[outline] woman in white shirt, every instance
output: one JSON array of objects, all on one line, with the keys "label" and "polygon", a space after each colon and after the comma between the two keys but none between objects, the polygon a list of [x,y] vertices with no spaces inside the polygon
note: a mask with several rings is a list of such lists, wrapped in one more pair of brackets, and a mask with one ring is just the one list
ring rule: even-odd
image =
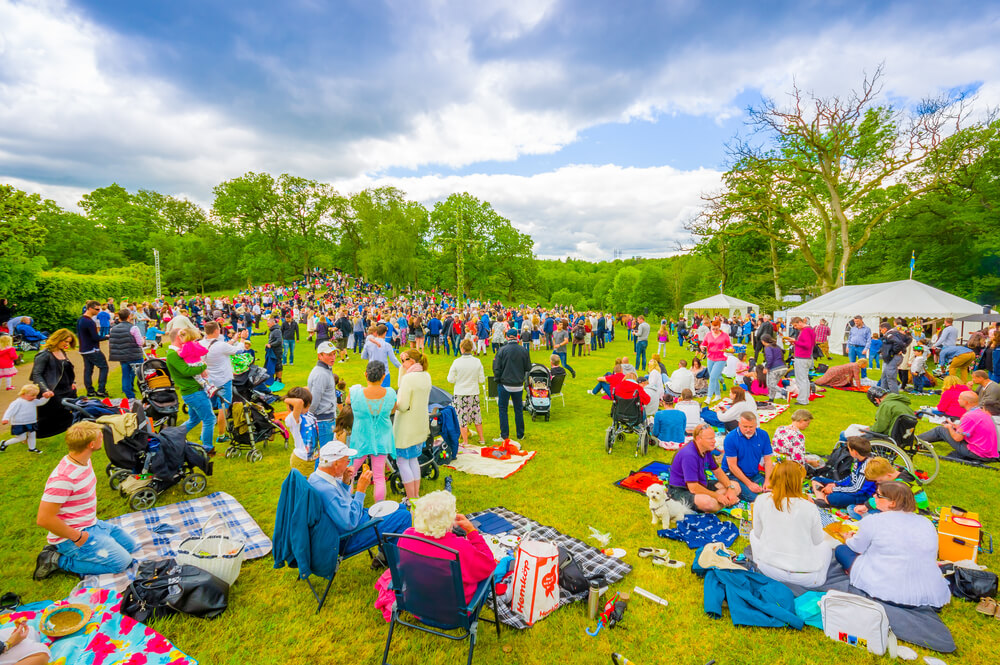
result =
[{"label": "woman in white shirt", "polygon": [[449,370],[447,379],[449,383],[454,384],[454,405],[461,429],[462,443],[468,445],[469,441],[469,426],[474,424],[481,443],[485,441],[483,431],[480,398],[481,387],[486,381],[485,371],[480,359],[472,354],[474,343],[470,340],[463,340],[460,345],[462,355],[454,360]]},{"label": "woman in white shirt", "polygon": [[681,394],[680,400],[675,405],[675,409],[685,414],[686,418],[686,432],[691,433],[698,425],[702,424],[701,413],[701,404],[694,400],[692,391],[688,389],[684,389]]},{"label": "woman in white shirt", "polygon": [[880,483],[875,499],[879,513],[865,517],[855,535],[836,548],[835,554],[838,561],[850,575],[851,584],[874,598],[902,605],[941,607],[948,603],[951,597],[948,585],[937,565],[938,537],[935,527],[928,519],[916,514],[916,504],[912,490],[904,483],[892,481]]},{"label": "woman in white shirt", "polygon": [[661,372],[654,368],[651,368],[645,384],[644,389],[650,397],[650,401],[645,407],[645,416],[650,417],[655,416],[664,393],[664,386]]},{"label": "woman in white shirt", "polygon": [[755,399],[740,386],[732,386],[730,393],[731,403],[730,407],[723,412],[718,414],[718,418],[723,424],[728,432],[738,428],[738,420],[741,413],[749,411],[756,415],[757,411],[757,405]]},{"label": "woman in white shirt", "polygon": [[749,537],[754,561],[762,574],[776,580],[811,587],[822,585],[826,580],[833,549],[826,543],[818,507],[809,500],[802,491],[802,481],[805,476],[804,466],[786,460],[775,467],[770,478],[771,492],[758,495],[753,504],[753,527]]}]

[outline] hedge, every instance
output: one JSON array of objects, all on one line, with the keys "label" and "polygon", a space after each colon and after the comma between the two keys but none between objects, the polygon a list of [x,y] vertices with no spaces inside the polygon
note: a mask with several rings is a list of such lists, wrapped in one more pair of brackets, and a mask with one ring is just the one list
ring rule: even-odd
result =
[{"label": "hedge", "polygon": [[108,297],[114,298],[116,303],[124,299],[138,299],[154,290],[149,283],[148,266],[133,266],[127,269],[119,269],[110,274],[87,275],[65,271],[51,272],[42,272],[38,275],[34,291],[26,294],[12,294],[11,300],[17,303],[16,314],[33,317],[37,329],[51,331],[64,327],[74,331],[85,301],[92,299],[105,302]]}]

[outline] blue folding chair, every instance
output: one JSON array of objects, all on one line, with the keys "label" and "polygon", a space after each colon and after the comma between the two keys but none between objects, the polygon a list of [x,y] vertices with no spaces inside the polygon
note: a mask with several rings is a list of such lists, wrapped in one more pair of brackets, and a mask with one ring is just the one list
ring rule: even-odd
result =
[{"label": "blue folding chair", "polygon": [[[387,533],[383,535],[383,549],[391,575],[393,591],[396,599],[381,665],[388,665],[388,655],[396,623],[459,642],[469,638],[468,665],[472,663],[480,614],[492,590],[494,620],[481,619],[496,626],[498,640],[500,636],[500,623],[497,611],[497,596],[492,574],[478,585],[470,601],[466,603],[457,551],[419,536]],[[435,556],[419,554],[400,546],[400,541],[406,540],[418,542],[435,547]],[[401,618],[402,611],[411,614],[420,623],[410,623]],[[442,630],[462,630],[461,634],[455,635],[447,633]]]},{"label": "blue folding chair", "polygon": [[[317,613],[322,609],[341,562],[366,551],[372,557],[371,548],[352,551],[347,550],[348,538],[369,529],[374,529],[377,541],[381,540],[378,529],[382,519],[373,519],[350,531],[341,533],[325,511],[322,498],[298,470],[292,469],[283,482],[278,504],[273,542],[274,569],[286,566],[299,569],[299,578],[306,581],[318,604]],[[321,596],[310,580],[312,575],[329,580]]]}]

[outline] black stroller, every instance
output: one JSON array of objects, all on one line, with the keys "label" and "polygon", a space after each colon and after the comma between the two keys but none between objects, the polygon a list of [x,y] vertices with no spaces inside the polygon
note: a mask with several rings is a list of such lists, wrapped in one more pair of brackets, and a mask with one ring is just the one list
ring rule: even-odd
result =
[{"label": "black stroller", "polygon": [[539,416],[544,417],[545,421],[549,421],[550,416],[552,386],[550,370],[543,365],[535,363],[531,365],[526,375],[525,382],[525,390],[526,398],[524,406],[531,415],[532,422]]},{"label": "black stroller", "polygon": [[[442,428],[440,412],[443,407],[450,407],[453,399],[451,395],[443,390],[432,386],[428,406],[429,434],[418,459],[421,472],[421,477],[434,481],[440,476],[440,464],[451,458],[446,442],[441,440]],[[388,456],[386,484],[395,494],[403,494],[405,489],[394,456]]]},{"label": "black stroller", "polygon": [[248,462],[255,462],[261,460],[263,456],[261,449],[278,433],[283,437],[285,448],[288,447],[289,433],[281,422],[274,420],[275,412],[272,405],[278,398],[266,386],[268,376],[266,370],[258,366],[251,364],[245,371],[234,375],[233,384],[233,401],[226,406],[230,413],[227,422],[227,434],[231,438],[225,454],[227,458],[241,457],[245,452]]},{"label": "black stroller", "polygon": [[142,404],[148,417],[152,419],[154,429],[158,430],[164,427],[172,427],[177,424],[180,402],[165,360],[153,356],[143,361],[137,377],[137,381],[142,399]]}]

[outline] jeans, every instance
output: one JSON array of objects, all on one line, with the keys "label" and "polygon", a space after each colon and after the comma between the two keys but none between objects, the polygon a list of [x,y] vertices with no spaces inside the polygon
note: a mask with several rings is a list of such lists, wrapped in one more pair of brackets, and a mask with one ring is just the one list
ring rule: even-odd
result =
[{"label": "jeans", "polygon": [[591,336],[591,351],[597,350],[598,346],[598,338],[602,336],[598,333],[596,333]]},{"label": "jeans", "polygon": [[[355,554],[379,545],[378,537],[374,528],[369,528],[349,537],[341,546],[343,554]],[[383,518],[378,528],[379,533],[401,533],[412,526],[411,514],[407,508],[400,506],[395,512]],[[367,523],[371,519],[367,514],[367,509],[361,524]]]},{"label": "jeans", "polygon": [[608,382],[601,380],[603,381],[598,381],[594,388],[590,392],[596,396],[602,390],[610,399],[612,396],[610,386]]},{"label": "jeans", "polygon": [[328,420],[317,420],[318,436],[318,445],[321,446],[334,440],[334,431],[335,419],[330,419]]},{"label": "jeans", "polygon": [[[740,491],[739,495],[741,500],[749,502],[753,502],[757,497],[757,493],[751,491],[747,485],[733,475],[730,477],[740,485]],[[752,482],[762,486],[764,482],[764,474],[759,471],[756,475],[747,477]]]},{"label": "jeans", "polygon": [[88,533],[88,539],[79,547],[67,540],[60,543],[55,547],[60,554],[58,564],[62,570],[81,575],[96,575],[108,573],[120,573],[126,570],[133,561],[131,553],[136,547],[136,543],[132,537],[120,527],[98,520],[94,525],[82,530]]},{"label": "jeans", "polygon": [[364,332],[358,331],[353,333],[353,348],[354,352],[358,353],[362,352],[364,344]]},{"label": "jeans", "polygon": [[84,373],[83,380],[85,389],[89,393],[94,392],[92,381],[93,369],[98,368],[98,385],[97,392],[106,392],[106,383],[109,369],[107,361],[102,351],[99,349],[82,355],[84,362]]},{"label": "jeans", "polygon": [[912,375],[913,385],[913,389],[918,392],[922,392],[930,387],[928,379],[924,373],[916,374]]},{"label": "jeans", "polygon": [[608,334],[606,330],[600,330],[595,337],[598,347],[602,349],[605,348],[605,345]]},{"label": "jeans", "polygon": [[460,356],[460,342],[461,336],[457,333],[452,333],[450,336],[452,344],[452,351],[453,355],[457,357]]},{"label": "jeans", "polygon": [[566,370],[570,372],[575,379],[576,375],[575,370],[568,364],[567,359],[567,355],[565,351],[558,352],[554,352],[560,359],[562,365]]},{"label": "jeans", "polygon": [[295,340],[283,339],[283,345],[282,364],[294,364],[294,358]]},{"label": "jeans", "polygon": [[498,405],[500,425],[500,435],[502,439],[509,439],[508,403],[512,403],[514,411],[514,415],[516,431],[516,439],[521,439],[524,435],[523,400],[523,391],[509,392],[504,385],[498,385]]},{"label": "jeans", "polygon": [[710,399],[714,396],[721,396],[720,383],[720,379],[726,364],[726,360],[708,360],[709,381],[707,398]]},{"label": "jeans", "polygon": [[635,366],[637,370],[646,370],[647,364],[646,352],[648,344],[648,340],[644,340],[640,341],[637,341],[635,345],[636,353],[636,357]]},{"label": "jeans", "polygon": [[121,365],[121,381],[123,394],[130,400],[134,400],[136,396],[135,391],[136,368],[142,364],[140,363],[132,364],[134,363],[123,362]]},{"label": "jeans", "polygon": [[685,336],[686,335],[678,333],[677,336],[678,345],[683,348],[684,344]]},{"label": "jeans", "polygon": [[213,433],[216,422],[215,416],[210,399],[203,389],[189,395],[183,395],[182,399],[189,409],[189,419],[184,425],[186,431],[190,432],[200,423],[202,427],[200,439],[203,447],[207,450],[212,450],[214,446]]},{"label": "jeans", "polygon": [[902,362],[903,358],[902,354],[896,354],[893,358],[886,362],[879,382],[879,386],[893,393],[897,393],[901,390],[898,380],[898,368]]},{"label": "jeans", "polygon": [[[863,357],[864,346],[860,345],[848,345],[848,360],[852,363]],[[862,368],[861,375],[865,379],[867,376],[867,370]]]},{"label": "jeans", "polygon": [[429,351],[437,354],[440,352],[440,348],[441,344],[440,335],[426,335],[426,343]]},{"label": "jeans", "polygon": [[834,551],[834,555],[836,560],[843,568],[848,573],[859,554],[846,545],[842,544],[837,546]]},{"label": "jeans", "polygon": [[793,362],[795,375],[794,377],[798,391],[796,399],[796,403],[800,405],[808,406],[811,386],[809,373],[813,366],[813,360],[810,358],[794,358]]},{"label": "jeans", "polygon": [[575,356],[579,355],[582,359],[583,355],[583,350],[584,348],[583,344],[578,343],[574,342],[572,345],[571,355],[575,357]]},{"label": "jeans", "polygon": [[553,337],[553,332],[545,332],[545,341],[547,350],[553,350],[554,346]]},{"label": "jeans", "polygon": [[211,402],[213,409],[228,408],[232,401],[233,387],[233,382],[231,380],[220,386],[216,386],[218,390],[215,396],[211,398]]}]

